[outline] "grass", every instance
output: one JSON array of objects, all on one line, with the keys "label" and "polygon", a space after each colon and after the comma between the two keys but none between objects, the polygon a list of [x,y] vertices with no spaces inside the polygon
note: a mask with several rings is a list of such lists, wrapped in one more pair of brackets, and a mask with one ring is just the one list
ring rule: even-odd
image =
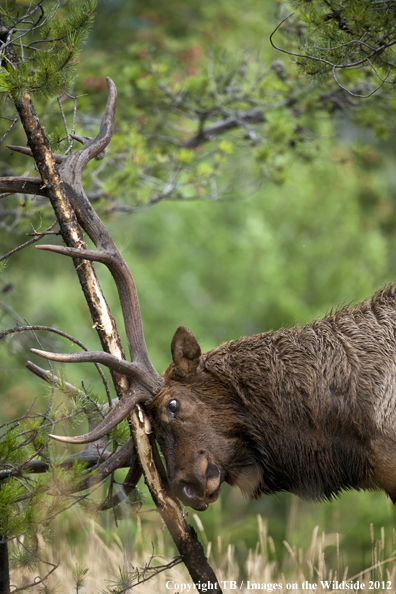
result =
[{"label": "grass", "polygon": [[[274,542],[261,515],[257,515],[257,542],[255,548],[249,550],[243,563],[237,563],[234,544],[224,545],[220,534],[214,542],[208,542],[200,518],[194,513],[193,520],[201,541],[205,547],[208,558],[224,591],[243,593],[255,591],[268,592],[344,592],[350,590],[363,592],[396,591],[396,554],[393,550],[385,556],[385,530],[381,529],[381,539],[375,540],[372,526],[367,528],[371,535],[372,553],[372,564],[357,575],[350,575],[347,568],[342,565],[342,545],[338,534],[320,534],[317,526],[313,531],[311,541],[305,550],[283,541],[283,550],[276,555]],[[50,546],[40,540],[40,555],[53,563],[59,563],[58,568],[47,578],[45,589],[41,583],[28,591],[63,594],[88,594],[134,592],[138,594],[189,592],[194,591],[192,582],[183,564],[179,564],[162,571],[150,579],[131,588],[134,583],[144,580],[163,566],[173,562],[174,549],[167,545],[164,533],[157,525],[142,529],[140,517],[136,515],[138,527],[133,545],[126,546],[115,532],[109,540],[109,533],[93,520],[81,515],[81,525],[85,534],[84,545],[78,547],[68,544],[67,538],[60,538]],[[37,575],[45,575],[49,570],[43,563],[34,571],[26,569],[11,570],[11,583],[21,587],[33,582]],[[336,547],[336,555],[331,556],[333,566],[327,566],[326,551]],[[200,592],[214,592],[201,584]],[[395,539],[392,533],[391,542],[395,545]]]}]

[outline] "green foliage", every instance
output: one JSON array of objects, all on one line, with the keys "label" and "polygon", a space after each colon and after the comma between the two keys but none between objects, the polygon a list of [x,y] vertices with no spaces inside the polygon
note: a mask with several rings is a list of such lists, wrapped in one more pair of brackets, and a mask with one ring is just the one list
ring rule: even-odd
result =
[{"label": "green foliage", "polygon": [[[316,113],[319,105],[329,113],[339,114],[342,119],[350,118],[361,129],[371,129],[379,139],[389,138],[395,132],[396,114],[394,103],[394,89],[396,66],[394,47],[396,43],[395,4],[389,1],[373,3],[368,0],[347,0],[341,3],[330,0],[307,1],[303,0],[293,0],[283,4],[286,8],[282,16],[287,15],[272,36],[273,46],[290,56],[289,63],[295,59],[302,79],[314,81],[318,103],[313,102],[309,107],[311,114]],[[288,10],[292,6],[293,14]]]},{"label": "green foliage", "polygon": [[19,509],[17,509],[16,504],[24,491],[23,486],[12,480],[7,480],[2,482],[0,493],[0,533],[7,537],[11,536],[13,534],[20,534],[29,524],[31,508],[26,514],[21,514]]},{"label": "green foliage", "polygon": [[73,571],[73,578],[75,583],[76,593],[78,593],[80,588],[84,587],[85,583],[85,578],[89,571],[89,570],[84,564],[80,563],[77,562],[75,567]]},{"label": "green foliage", "polygon": [[81,479],[81,473],[86,469],[86,463],[75,460],[68,470],[54,464],[45,474],[43,478],[51,491],[52,496],[49,500],[47,512],[48,521],[52,519],[68,505],[70,493],[76,489]]},{"label": "green foliage", "polygon": [[[131,44],[127,49],[130,60],[123,68],[124,77],[119,86],[120,96],[128,97],[131,105],[126,108],[132,119],[121,122],[111,144],[106,161],[101,168],[99,182],[106,199],[103,205],[106,212],[132,212],[165,200],[215,200],[238,195],[238,184],[232,188],[227,183],[228,165],[233,154],[233,163],[249,158],[257,162],[256,176],[280,183],[286,181],[289,159],[309,159],[320,149],[313,136],[321,126],[315,119],[306,116],[308,103],[315,104],[317,114],[319,107],[308,85],[297,80],[279,63],[264,65],[261,57],[246,53],[235,58],[225,50],[213,52],[207,56],[191,47],[191,62],[182,62],[180,49],[166,51],[140,44]],[[121,186],[132,189],[127,195],[118,191]],[[90,184],[87,173],[83,182]]]},{"label": "green foliage", "polygon": [[[93,24],[96,0],[87,0],[83,2],[76,0],[69,0],[65,8],[66,14],[65,18],[58,18],[56,5],[52,5],[48,8],[44,6],[34,26],[28,15],[25,19],[17,19],[13,13],[15,6],[8,7],[4,12],[3,20],[8,28],[12,40],[15,36],[21,39],[26,43],[23,49],[17,43],[13,46],[15,54],[10,60],[4,61],[0,73],[0,92],[7,92],[15,99],[24,91],[40,94],[47,98],[56,95],[62,94],[69,86],[73,80],[77,59],[81,45],[85,40]],[[21,35],[21,21],[25,28],[25,32]],[[6,47],[4,51],[6,56],[8,51]],[[25,35],[29,39],[25,42]],[[37,36],[37,28],[40,36]]]},{"label": "green foliage", "polygon": [[19,435],[20,430],[18,426],[6,432],[5,433],[0,442],[0,458],[6,462],[8,461],[12,464],[18,465],[23,461],[24,455],[20,448],[17,447],[17,445],[23,442],[23,437]]},{"label": "green foliage", "polygon": [[112,441],[118,445],[121,445],[127,441],[130,437],[130,429],[127,421],[125,420],[119,424],[111,431],[110,436]]},{"label": "green foliage", "polygon": [[[87,418],[99,422],[103,417],[98,398],[91,389],[77,389],[67,383],[63,376],[56,379],[56,390],[51,389],[51,404],[45,416],[38,414],[26,414],[17,421],[6,424],[0,437],[0,533],[3,538],[16,539],[11,548],[10,559],[13,567],[26,568],[30,569],[43,560],[39,548],[39,540],[48,538],[50,524],[58,515],[88,496],[89,492],[76,496],[72,494],[77,491],[86,472],[86,462],[75,459],[65,467],[64,463],[67,456],[56,456],[54,446],[48,443],[48,425],[52,426],[57,421],[68,421],[72,427],[76,425],[76,419]],[[33,474],[35,469],[31,461],[47,464],[47,471],[40,475]],[[127,428],[122,427],[115,431],[114,443],[122,441]],[[67,397],[70,406],[59,406],[59,399]],[[48,421],[52,418],[52,423],[42,421]],[[76,582],[82,584],[81,579]]]},{"label": "green foliage", "polygon": [[393,89],[396,62],[393,48],[396,43],[395,3],[386,1],[374,4],[368,0],[348,0],[341,5],[335,1],[322,0],[311,2],[304,0],[294,0],[293,4],[298,8],[298,16],[305,25],[302,40],[301,49],[298,63],[306,73],[322,80],[331,76],[335,78],[341,76],[341,82],[358,95],[368,95],[378,87],[385,85],[381,92]]}]

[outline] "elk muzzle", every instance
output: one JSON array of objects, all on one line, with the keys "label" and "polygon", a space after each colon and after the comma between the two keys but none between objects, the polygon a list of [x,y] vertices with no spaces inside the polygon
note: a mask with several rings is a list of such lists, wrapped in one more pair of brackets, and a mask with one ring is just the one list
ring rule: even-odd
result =
[{"label": "elk muzzle", "polygon": [[205,456],[201,454],[194,473],[186,473],[181,470],[176,473],[175,477],[171,478],[171,487],[173,491],[183,504],[192,508],[198,511],[203,511],[207,509],[209,505],[217,500],[220,494],[223,477],[221,472],[217,465],[211,461]]}]

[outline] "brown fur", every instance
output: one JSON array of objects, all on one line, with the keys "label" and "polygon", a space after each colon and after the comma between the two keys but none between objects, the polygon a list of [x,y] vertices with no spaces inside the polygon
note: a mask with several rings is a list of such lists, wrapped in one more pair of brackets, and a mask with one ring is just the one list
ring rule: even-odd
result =
[{"label": "brown fur", "polygon": [[[396,501],[396,302],[395,286],[391,285],[357,307],[348,307],[305,326],[260,334],[225,343],[203,355],[193,335],[181,326],[172,341],[173,360],[164,375],[167,384],[149,406],[156,435],[166,460],[171,487],[184,504],[203,510],[218,497],[222,480],[237,486],[249,497],[258,497],[262,493],[288,491],[314,500],[329,499],[345,489],[383,489]],[[177,406],[176,413],[168,408]]]}]

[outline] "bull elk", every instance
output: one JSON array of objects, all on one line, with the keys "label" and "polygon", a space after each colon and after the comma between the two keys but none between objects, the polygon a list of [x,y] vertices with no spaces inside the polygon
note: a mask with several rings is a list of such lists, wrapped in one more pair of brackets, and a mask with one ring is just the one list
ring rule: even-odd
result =
[{"label": "bull elk", "polygon": [[225,343],[203,355],[194,335],[182,325],[177,329],[171,344],[172,361],[161,379],[151,364],[144,339],[137,295],[131,273],[112,239],[86,198],[80,182],[82,168],[99,148],[104,137],[109,141],[110,130],[115,114],[115,91],[110,80],[108,103],[99,136],[61,164],[62,178],[81,224],[96,246],[94,251],[50,245],[38,247],[73,257],[104,263],[113,275],[119,293],[131,358],[130,362],[102,352],[93,352],[62,355],[33,350],[37,354],[56,361],[98,362],[130,377],[133,388],[94,430],[80,437],[52,437],[70,443],[87,443],[103,437],[139,403],[145,407],[166,462],[169,485],[181,502],[197,510],[204,510],[219,497],[222,482],[239,487],[246,496],[256,498],[262,494],[286,491],[316,500],[329,499],[347,489],[383,489],[396,503],[396,382],[396,285],[391,285],[379,291],[369,300],[355,307],[347,307],[302,327],[267,332]]}]

